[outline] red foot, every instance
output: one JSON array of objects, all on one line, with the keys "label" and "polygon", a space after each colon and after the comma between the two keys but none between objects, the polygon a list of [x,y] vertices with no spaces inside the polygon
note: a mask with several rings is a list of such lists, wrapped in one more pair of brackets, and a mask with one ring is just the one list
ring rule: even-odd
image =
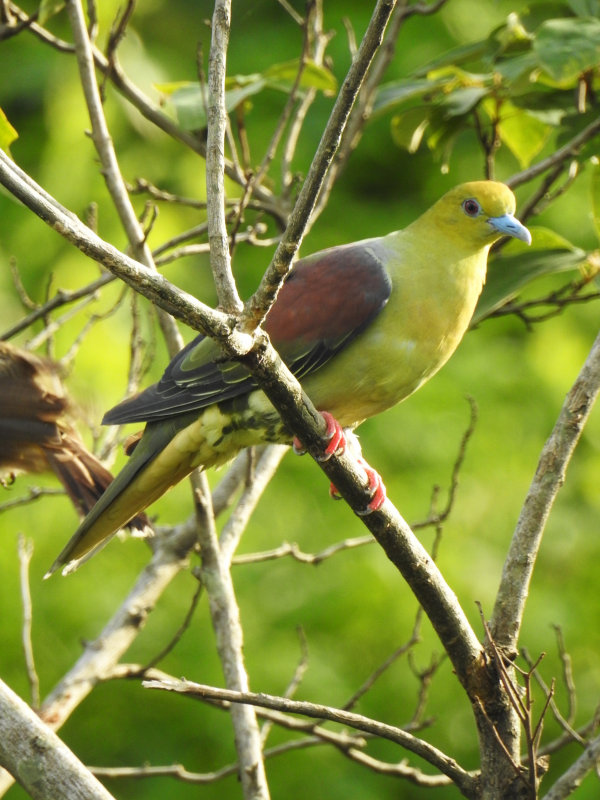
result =
[{"label": "red foot", "polygon": [[[359,456],[358,461],[367,476],[368,488],[371,493],[371,499],[367,505],[363,510],[356,512],[359,516],[366,516],[375,511],[379,510],[387,498],[385,486],[380,476],[376,471],[366,464],[366,462]],[[332,482],[329,489],[330,497],[335,500],[343,499]]]},{"label": "red foot", "polygon": [[[326,424],[326,429],[325,436],[329,441],[323,452],[318,458],[319,461],[327,461],[333,454],[340,454],[346,449],[346,441],[342,427],[336,419],[328,411],[320,412]],[[303,445],[297,437],[293,437],[292,444],[294,452],[298,455],[303,455],[306,451]]]},{"label": "red foot", "polygon": [[371,492],[371,499],[364,510],[356,512],[359,516],[366,516],[371,513],[380,509],[386,500],[386,489],[381,477],[375,470],[368,466],[362,458],[358,460],[367,476],[368,482],[368,487]]}]

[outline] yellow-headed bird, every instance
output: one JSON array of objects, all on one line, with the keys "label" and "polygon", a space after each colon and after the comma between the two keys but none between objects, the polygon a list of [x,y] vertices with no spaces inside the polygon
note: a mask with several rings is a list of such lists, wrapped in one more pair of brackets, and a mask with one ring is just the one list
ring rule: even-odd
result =
[{"label": "yellow-headed bird", "polygon": [[[447,362],[467,330],[485,279],[488,250],[494,241],[505,234],[531,243],[530,233],[515,217],[515,198],[508,186],[492,181],[469,182],[454,188],[407,228],[384,236],[328,249],[299,260],[290,272],[263,325],[272,342],[317,408],[330,413],[343,427],[352,428],[409,396]],[[247,370],[238,362],[223,359],[219,346],[210,339],[199,335],[172,360],[159,382],[107,412],[104,424],[146,422],[144,433],[129,461],[87,517],[52,566],[49,574],[65,564],[69,569],[196,467],[207,467],[225,462],[243,447],[268,442],[290,442],[293,436]]]}]

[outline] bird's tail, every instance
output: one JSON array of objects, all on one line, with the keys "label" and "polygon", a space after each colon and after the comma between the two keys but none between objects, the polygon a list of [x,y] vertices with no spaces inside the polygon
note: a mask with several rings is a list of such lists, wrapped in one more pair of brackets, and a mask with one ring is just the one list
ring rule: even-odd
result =
[{"label": "bird's tail", "polygon": [[63,574],[74,571],[80,564],[103,547],[116,532],[129,523],[132,518],[146,519],[145,532],[151,535],[152,531],[145,515],[141,516],[140,512],[155,499],[136,490],[136,486],[156,457],[168,444],[173,436],[172,430],[167,426],[155,426],[154,430],[148,430],[121,471],[108,485],[50,568],[45,577],[49,576],[63,566]]},{"label": "bird's tail", "polygon": [[[43,448],[48,464],[62,484],[72,503],[83,518],[88,514],[113,481],[113,476],[93,454],[89,452],[77,437],[66,431],[60,431],[60,446],[48,444]],[[130,520],[127,525],[133,533],[142,533],[150,526],[146,515],[142,513]]]}]

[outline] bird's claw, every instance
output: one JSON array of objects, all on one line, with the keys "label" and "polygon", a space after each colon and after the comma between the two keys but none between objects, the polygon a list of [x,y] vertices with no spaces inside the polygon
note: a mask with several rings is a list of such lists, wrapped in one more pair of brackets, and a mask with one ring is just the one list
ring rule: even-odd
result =
[{"label": "bird's claw", "polygon": [[[367,478],[367,487],[370,492],[371,498],[369,502],[365,508],[355,513],[360,516],[366,516],[380,509],[385,501],[387,496],[385,486],[380,475],[361,458],[357,459]],[[332,482],[329,489],[330,497],[335,500],[339,500],[343,498]]]},{"label": "bird's claw", "polygon": [[[324,437],[328,439],[328,443],[321,454],[317,458],[318,461],[326,461],[334,455],[338,455],[344,452],[346,445],[346,439],[342,427],[331,413],[324,411],[321,414],[326,424],[326,429]],[[298,437],[294,436],[292,442],[292,448],[297,455],[305,455],[306,449]]]},{"label": "bird's claw", "polygon": [[363,469],[367,477],[368,485],[371,495],[371,499],[364,509],[355,513],[360,516],[366,516],[380,509],[384,503],[387,496],[385,486],[381,477],[376,470],[367,465],[364,460],[360,457],[359,462]]},{"label": "bird's claw", "polygon": [[341,494],[339,492],[333,483],[330,483],[329,492],[331,499],[335,500],[339,500],[343,499]]},{"label": "bird's claw", "polygon": [[321,415],[325,421],[327,426],[325,436],[329,441],[322,454],[318,458],[319,461],[326,461],[334,455],[339,455],[344,452],[346,445],[346,439],[342,427],[335,417],[328,412],[324,411]]}]

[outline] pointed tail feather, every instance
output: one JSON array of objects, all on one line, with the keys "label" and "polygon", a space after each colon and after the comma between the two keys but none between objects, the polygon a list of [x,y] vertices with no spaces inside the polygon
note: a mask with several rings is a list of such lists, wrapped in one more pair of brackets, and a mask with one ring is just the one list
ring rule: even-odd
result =
[{"label": "pointed tail feather", "polygon": [[[88,451],[76,436],[62,431],[60,447],[46,446],[42,449],[49,465],[63,485],[74,506],[82,517],[88,514],[112,482],[113,476],[92,453]],[[141,533],[150,526],[146,514],[139,514],[127,523],[127,527],[134,533]]]},{"label": "pointed tail feather", "polygon": [[[128,490],[167,444],[172,437],[172,432],[166,428],[154,430],[144,443],[137,447],[129,461],[101,495],[98,500],[83,520],[75,533],[57,557],[44,577],[48,577],[62,567],[67,567],[69,572],[76,568],[90,554],[97,551],[119,530],[134,518],[140,518],[140,512],[152,501],[144,502],[145,498]],[[146,517],[146,527],[151,531]]]}]

